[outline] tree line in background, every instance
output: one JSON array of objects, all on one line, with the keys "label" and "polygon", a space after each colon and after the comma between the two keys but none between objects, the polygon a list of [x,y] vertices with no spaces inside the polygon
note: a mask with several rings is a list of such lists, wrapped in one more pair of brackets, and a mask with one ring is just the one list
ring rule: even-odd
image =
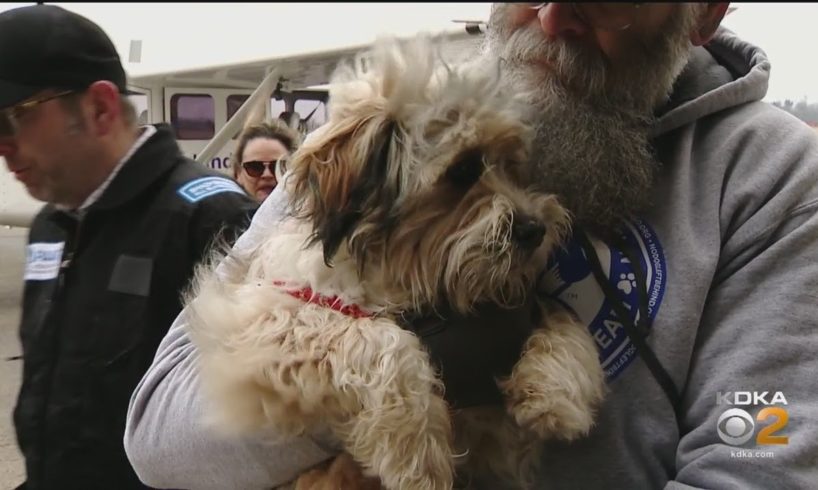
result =
[{"label": "tree line in background", "polygon": [[812,126],[818,126],[818,103],[808,103],[807,99],[805,98],[800,101],[796,102],[789,99],[782,101],[776,101],[772,102],[773,105],[792,114],[808,124]]}]

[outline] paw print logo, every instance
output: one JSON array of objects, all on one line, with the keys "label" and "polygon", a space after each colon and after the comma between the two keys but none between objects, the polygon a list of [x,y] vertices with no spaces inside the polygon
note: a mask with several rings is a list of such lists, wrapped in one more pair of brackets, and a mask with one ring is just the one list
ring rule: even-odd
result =
[{"label": "paw print logo", "polygon": [[631,293],[636,286],[635,274],[631,273],[624,274],[624,273],[619,276],[620,281],[617,284],[618,289],[622,291],[627,295]]}]

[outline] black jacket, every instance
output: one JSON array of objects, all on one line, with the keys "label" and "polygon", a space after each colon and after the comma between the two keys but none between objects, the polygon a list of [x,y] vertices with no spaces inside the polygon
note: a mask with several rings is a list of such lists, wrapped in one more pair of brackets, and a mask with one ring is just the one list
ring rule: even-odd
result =
[{"label": "black jacket", "polygon": [[[230,241],[246,228],[257,206],[233,181],[182,156],[169,127],[162,125],[122,168],[98,201],[91,205],[81,220],[48,205],[37,215],[30,230],[20,335],[23,348],[23,381],[13,416],[18,442],[26,461],[27,489],[90,489],[121,490],[143,487],[128,462],[123,445],[125,421],[130,395],[150,364],[160,341],[182,308],[180,296],[192,276],[193,269],[217,233],[224,231]],[[64,243],[61,257],[58,243]]]}]

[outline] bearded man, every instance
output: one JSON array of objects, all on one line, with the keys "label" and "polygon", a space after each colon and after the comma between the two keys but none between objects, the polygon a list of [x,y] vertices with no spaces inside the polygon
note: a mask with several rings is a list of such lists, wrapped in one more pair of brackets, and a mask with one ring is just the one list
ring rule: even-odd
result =
[{"label": "bearded man", "polygon": [[[540,290],[573,311],[594,335],[610,389],[589,437],[572,442],[548,441],[536,488],[573,489],[810,488],[818,481],[818,427],[809,419],[818,403],[813,374],[818,368],[818,214],[818,140],[805,124],[763,102],[771,67],[764,52],[719,26],[728,4],[543,3],[494,5],[490,21],[485,54],[502,60],[503,77],[517,90],[528,93],[538,114],[535,150],[541,189],[556,193],[573,215],[576,232],[573,241],[549,263]],[[204,403],[199,392],[193,347],[184,332],[184,312],[167,334],[153,365],[133,395],[124,445],[137,473],[149,485],[167,488],[267,488],[284,483],[337,454],[338,448],[310,439],[278,443],[222,439],[199,425]],[[447,399],[457,407],[498,402],[493,376],[508,372],[531,325],[519,311],[514,322],[502,320],[507,329],[483,328],[509,316],[489,310],[476,319],[452,319],[424,340],[443,367]],[[281,192],[267,200],[242,240],[252,243],[280,211]],[[475,488],[498,488],[489,482],[474,482]]]}]

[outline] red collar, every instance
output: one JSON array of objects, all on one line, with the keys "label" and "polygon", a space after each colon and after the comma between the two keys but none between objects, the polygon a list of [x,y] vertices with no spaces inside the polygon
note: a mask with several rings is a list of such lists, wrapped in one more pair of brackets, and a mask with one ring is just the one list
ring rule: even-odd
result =
[{"label": "red collar", "polygon": [[[374,316],[372,313],[365,311],[355,304],[347,305],[343,304],[339,297],[335,295],[330,297],[324,296],[314,292],[309,286],[298,289],[289,289],[285,291],[292,296],[308,303],[314,304],[332,309],[346,315],[357,319],[364,318],[370,318]],[[272,282],[277,286],[285,286],[284,281],[276,281]]]}]

